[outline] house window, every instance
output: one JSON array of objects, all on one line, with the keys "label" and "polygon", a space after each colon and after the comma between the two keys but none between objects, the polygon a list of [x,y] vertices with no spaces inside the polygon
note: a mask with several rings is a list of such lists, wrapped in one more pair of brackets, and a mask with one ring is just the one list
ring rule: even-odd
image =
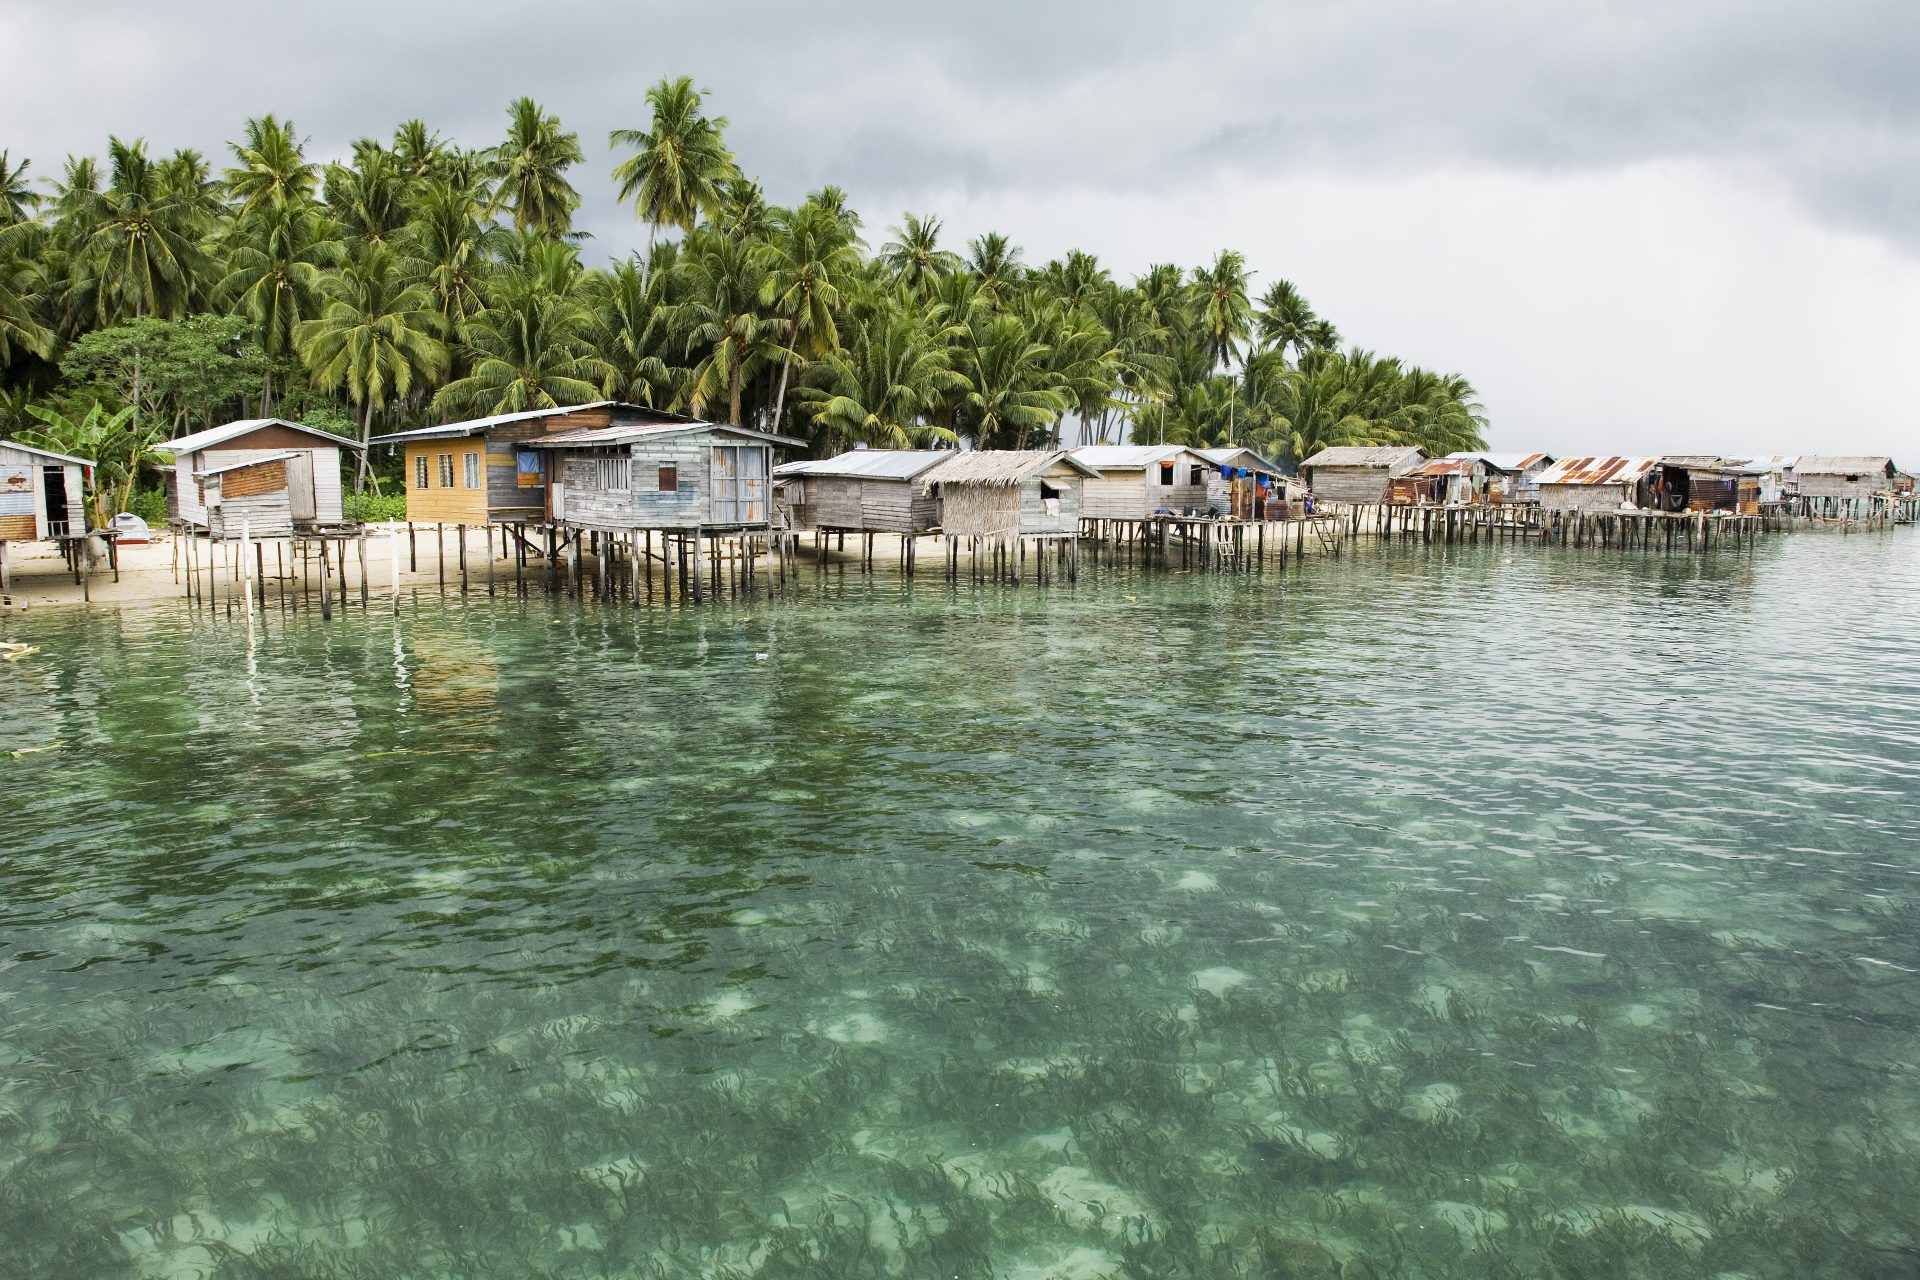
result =
[{"label": "house window", "polygon": [[468,451],[463,454],[464,466],[464,488],[471,490],[478,489],[480,485],[480,454],[476,451]]},{"label": "house window", "polygon": [[583,487],[601,490],[625,490],[629,488],[630,457],[625,456],[592,459]]},{"label": "house window", "polygon": [[1050,500],[1058,500],[1062,494],[1061,487],[1042,481],[1040,485],[1040,495],[1043,501]]},{"label": "house window", "polygon": [[1195,465],[1190,465],[1188,471],[1188,480],[1187,482],[1189,486],[1198,486],[1203,483],[1201,467]]},{"label": "house window", "polygon": [[520,488],[537,488],[542,485],[544,476],[544,467],[541,456],[536,450],[516,450],[516,486]]},{"label": "house window", "polygon": [[677,492],[678,488],[677,475],[677,464],[662,464],[658,470],[658,490],[663,493]]},{"label": "house window", "polygon": [[429,486],[429,478],[428,459],[423,453],[414,458],[414,487],[418,490],[426,490]]},{"label": "house window", "polygon": [[1172,487],[1175,482],[1175,464],[1171,462],[1162,462],[1159,466],[1159,484],[1164,487]]},{"label": "house window", "polygon": [[450,489],[454,487],[454,473],[453,454],[450,452],[438,454],[438,487]]}]

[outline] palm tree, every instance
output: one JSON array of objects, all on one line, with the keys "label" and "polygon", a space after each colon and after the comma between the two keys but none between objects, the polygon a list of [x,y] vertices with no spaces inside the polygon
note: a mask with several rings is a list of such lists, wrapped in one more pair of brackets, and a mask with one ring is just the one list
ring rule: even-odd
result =
[{"label": "palm tree", "polygon": [[24,158],[17,166],[9,167],[9,153],[0,149],[0,227],[26,221],[35,215],[42,201],[41,195],[32,189],[31,183],[25,176],[31,162]]},{"label": "palm tree", "polygon": [[438,335],[442,322],[428,289],[408,281],[393,253],[383,244],[372,243],[340,272],[329,273],[320,287],[325,301],[319,317],[299,323],[295,336],[301,359],[317,388],[328,391],[345,390],[350,402],[361,406],[361,442],[355,490],[361,492],[369,475],[366,453],[375,408],[407,398],[417,386],[425,388],[447,373],[450,355]]},{"label": "palm tree", "polygon": [[701,215],[717,217],[725,206],[727,185],[738,173],[733,157],[724,144],[723,133],[728,122],[724,117],[709,119],[701,114],[702,93],[694,89],[690,77],[662,80],[645,93],[653,111],[650,130],[619,129],[609,132],[609,145],[633,147],[637,152],[615,166],[612,176],[619,185],[619,198],[633,201],[637,215],[649,225],[645,274],[650,270],[653,242],[660,228],[671,226],[690,233]]},{"label": "palm tree", "polygon": [[393,153],[370,139],[356,143],[353,164],[329,164],[324,171],[324,198],[331,216],[351,236],[364,241],[384,242],[404,227],[408,220],[409,180]]},{"label": "palm tree", "polygon": [[1001,233],[990,232],[971,241],[965,267],[975,276],[979,294],[997,309],[1004,309],[1016,288],[1025,276],[1025,269],[1020,261],[1022,250]]},{"label": "palm tree", "polygon": [[[253,323],[261,348],[273,359],[294,354],[294,328],[315,313],[322,271],[340,260],[342,249],[337,228],[315,208],[291,203],[259,203],[252,213],[238,218],[222,241],[229,269],[216,287],[215,295]],[[269,409],[272,395],[272,373],[270,365],[263,390],[263,413]]]},{"label": "palm tree", "polygon": [[486,415],[590,401],[597,398],[615,370],[594,352],[590,338],[592,317],[579,302],[515,282],[498,289],[486,310],[473,321],[465,352],[472,372],[442,388],[432,403],[437,411]]},{"label": "palm tree", "polygon": [[92,226],[79,250],[82,286],[91,293],[96,323],[106,327],[139,316],[173,317],[181,313],[190,294],[200,257],[189,204],[164,186],[140,139],[128,144],[115,137],[109,140],[111,178],[105,192],[94,196],[85,219]]},{"label": "palm tree", "polygon": [[1231,362],[1251,333],[1252,317],[1248,294],[1248,273],[1243,255],[1226,249],[1220,253],[1211,267],[1195,270],[1194,283],[1199,295],[1199,337],[1216,368]]},{"label": "palm tree", "polygon": [[612,398],[649,405],[663,405],[672,401],[680,373],[666,359],[670,340],[669,309],[663,300],[660,276],[648,281],[639,265],[631,259],[615,264],[609,272],[592,274],[583,287],[594,319],[593,345],[615,371],[605,393]]},{"label": "palm tree", "polygon": [[1051,384],[1054,380],[1047,366],[1049,351],[1045,344],[1033,340],[1019,316],[997,315],[974,327],[966,370],[970,386],[964,401],[979,446],[1025,449],[1035,432],[1049,428],[1069,406],[1066,396]]},{"label": "palm tree", "polygon": [[247,121],[245,142],[229,145],[238,165],[227,170],[225,177],[227,189],[238,205],[238,215],[244,217],[267,206],[305,205],[313,199],[319,185],[319,168],[304,157],[304,142],[298,138],[292,120],[283,125],[272,115]]},{"label": "palm tree", "polygon": [[952,429],[928,424],[927,419],[945,396],[967,391],[967,379],[953,369],[948,357],[945,334],[933,332],[923,318],[907,308],[885,304],[856,323],[849,345],[826,356],[816,367],[817,384],[802,387],[798,395],[810,408],[812,419],[827,452],[856,442],[879,448],[913,448],[956,439]]},{"label": "palm tree", "polygon": [[696,233],[675,268],[684,299],[675,307],[689,358],[694,361],[688,377],[686,400],[695,414],[703,413],[706,405],[724,393],[729,407],[729,422],[740,424],[746,377],[757,367],[788,350],[777,342],[784,324],[761,310],[768,275],[760,266],[755,246],[711,233]]},{"label": "palm tree", "polygon": [[484,284],[492,269],[492,258],[506,235],[500,227],[484,222],[481,206],[471,190],[435,182],[428,185],[420,199],[416,216],[396,239],[396,245],[412,279],[428,288],[442,321],[441,332],[454,343],[465,343],[471,325],[485,311]]},{"label": "palm tree", "polygon": [[0,370],[10,364],[19,350],[46,359],[51,357],[57,338],[43,320],[48,281],[36,246],[46,239],[46,231],[35,222],[23,221],[0,227]]},{"label": "palm tree", "polygon": [[924,291],[932,277],[957,271],[962,265],[959,255],[939,248],[938,241],[943,222],[938,218],[930,216],[924,218],[909,212],[903,215],[902,225],[889,229],[894,238],[882,246],[879,258],[895,279],[917,293]]},{"label": "palm tree", "polygon": [[855,278],[861,259],[852,228],[831,206],[809,199],[796,211],[776,215],[774,237],[760,249],[761,264],[767,271],[761,299],[786,319],[784,350],[773,412],[773,430],[780,430],[791,366],[796,354],[818,359],[840,347],[835,317],[842,304],[842,292]]},{"label": "palm tree", "polygon": [[516,228],[535,231],[551,237],[562,237],[570,233],[572,216],[580,201],[580,195],[564,176],[566,169],[584,158],[577,134],[564,132],[558,116],[549,114],[530,97],[522,97],[509,106],[510,127],[507,140],[496,152],[501,177],[493,203],[510,207]]},{"label": "palm tree", "polygon": [[1318,319],[1310,305],[1291,281],[1281,279],[1274,282],[1262,297],[1257,319],[1261,342],[1284,355],[1290,346],[1297,359],[1312,343],[1312,330]]}]

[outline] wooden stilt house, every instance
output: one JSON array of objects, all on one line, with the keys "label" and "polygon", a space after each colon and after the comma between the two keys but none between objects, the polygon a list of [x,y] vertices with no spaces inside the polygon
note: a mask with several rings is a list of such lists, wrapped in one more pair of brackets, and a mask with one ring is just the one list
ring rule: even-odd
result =
[{"label": "wooden stilt house", "polygon": [[1863,500],[1895,491],[1898,468],[1889,456],[1844,456],[1806,455],[1798,458],[1792,469],[1798,497],[1815,499]]},{"label": "wooden stilt house", "polygon": [[0,440],[0,592],[9,586],[8,543],[84,538],[88,531],[84,494],[93,461],[30,446],[11,440]]},{"label": "wooden stilt house", "polygon": [[198,472],[194,476],[205,504],[207,533],[215,540],[233,540],[245,535],[254,539],[290,537],[294,531],[290,477],[298,453],[287,453],[227,462]]},{"label": "wooden stilt house", "polygon": [[1394,479],[1414,471],[1427,460],[1427,455],[1418,447],[1378,446],[1354,447],[1342,446],[1322,449],[1301,464],[1300,472],[1317,502],[1361,505],[1389,502]]},{"label": "wooden stilt house", "polygon": [[1270,520],[1291,518],[1291,503],[1305,497],[1305,487],[1284,473],[1278,465],[1247,447],[1230,446],[1196,450],[1211,464],[1207,486],[1209,511],[1238,520]]},{"label": "wooden stilt house", "polygon": [[232,465],[272,458],[282,462],[290,519],[295,526],[326,526],[343,524],[342,458],[355,456],[359,442],[296,422],[280,419],[252,419],[236,421],[159,444],[157,451],[172,454],[174,461],[166,476],[169,519],[193,529],[209,528],[209,512],[202,476],[226,472]]},{"label": "wooden stilt house", "polygon": [[402,449],[409,522],[465,525],[540,523],[552,518],[549,468],[554,457],[532,447],[537,439],[584,430],[647,425],[691,425],[699,420],[639,405],[606,401],[498,414],[381,436],[373,441],[376,446]]},{"label": "wooden stilt house", "polygon": [[1071,457],[1094,469],[1098,476],[1082,480],[1080,517],[1091,519],[1137,521],[1157,515],[1196,515],[1208,512],[1208,476],[1214,466],[1199,452],[1182,445],[1095,445],[1071,449]]},{"label": "wooden stilt house", "polygon": [[1559,459],[1538,474],[1537,483],[1542,508],[1551,511],[1611,512],[1626,509],[1661,510],[1658,483],[1661,465],[1658,459],[1642,457],[1590,456]]},{"label": "wooden stilt house", "polygon": [[604,531],[664,530],[707,533],[774,529],[772,493],[773,450],[804,447],[804,441],[729,425],[692,420],[674,422],[639,422],[573,429],[525,441],[525,446],[545,456],[551,519],[561,525]]},{"label": "wooden stilt house", "polygon": [[918,485],[939,502],[941,532],[954,536],[1002,539],[1077,535],[1084,481],[1100,477],[1098,470],[1063,450],[956,452],[918,477]]},{"label": "wooden stilt house", "polygon": [[792,531],[921,533],[938,523],[938,503],[915,483],[922,474],[951,456],[953,451],[860,449],[849,451],[833,458],[793,461],[774,468],[775,502],[784,515],[786,527]]}]

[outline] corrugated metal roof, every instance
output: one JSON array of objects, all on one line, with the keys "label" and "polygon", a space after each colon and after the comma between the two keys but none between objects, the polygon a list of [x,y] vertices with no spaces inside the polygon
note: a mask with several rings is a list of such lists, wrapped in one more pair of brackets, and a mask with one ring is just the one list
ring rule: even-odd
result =
[{"label": "corrugated metal roof", "polygon": [[806,475],[832,477],[910,480],[951,455],[952,450],[909,450],[868,449],[849,451],[833,458],[800,460],[783,464],[773,469],[776,478]]},{"label": "corrugated metal roof", "polygon": [[1250,449],[1243,447],[1233,446],[1196,450],[1199,454],[1217,466],[1231,465],[1275,476],[1284,474],[1279,465]]},{"label": "corrugated metal roof", "polygon": [[65,463],[70,463],[88,467],[96,465],[94,460],[67,455],[30,445],[15,439],[0,439],[0,448],[12,449]]},{"label": "corrugated metal roof", "polygon": [[920,476],[921,484],[949,483],[1012,486],[1058,462],[1065,462],[1086,476],[1098,478],[1100,471],[1073,457],[1067,450],[987,450],[983,451],[951,451],[950,456]]},{"label": "corrugated metal roof", "polygon": [[343,448],[360,449],[360,443],[356,440],[304,424],[280,418],[238,420],[156,445],[155,450],[177,454],[192,453],[211,448],[264,427],[277,426],[314,436],[328,444]]},{"label": "corrugated metal roof", "polygon": [[1718,455],[1663,455],[1660,460],[1664,464],[1682,468],[1699,468],[1714,469],[1726,465],[1726,460]]},{"label": "corrugated metal roof", "polygon": [[1141,445],[1105,445],[1083,446],[1070,450],[1073,457],[1101,471],[1112,470],[1141,470],[1188,454],[1199,462],[1206,462],[1202,454],[1185,446],[1170,444],[1145,444]]},{"label": "corrugated metal roof", "polygon": [[1873,472],[1884,472],[1895,469],[1892,458],[1883,456],[1847,455],[1810,455],[1799,457],[1793,469],[1800,475],[1852,475]]},{"label": "corrugated metal roof", "polygon": [[1433,477],[1440,477],[1458,475],[1471,475],[1475,464],[1484,465],[1484,460],[1477,455],[1451,456],[1445,458],[1432,460],[1415,469],[1411,474]]},{"label": "corrugated metal roof", "polygon": [[1542,485],[1603,485],[1636,483],[1661,464],[1658,459],[1646,457],[1594,456],[1560,459],[1538,475],[1537,482]]},{"label": "corrugated metal roof", "polygon": [[1498,471],[1523,473],[1537,465],[1542,466],[1550,464],[1555,460],[1551,456],[1543,453],[1492,452],[1484,451],[1456,451],[1445,456],[1448,460],[1465,458],[1482,460],[1491,468]]},{"label": "corrugated metal roof", "polygon": [[194,473],[195,478],[203,478],[219,475],[253,466],[275,462],[281,462],[299,455],[300,451],[294,450],[227,463],[214,467],[207,468]]},{"label": "corrugated metal roof", "polygon": [[518,447],[537,448],[579,448],[617,445],[637,440],[693,433],[716,433],[745,438],[755,442],[781,445],[787,447],[804,447],[805,441],[725,424],[696,421],[679,423],[620,425],[596,428],[583,428],[541,436],[518,442]]},{"label": "corrugated metal roof", "polygon": [[629,402],[599,401],[579,404],[511,412],[379,436],[371,442],[378,445],[436,439],[464,437],[483,433],[493,427],[517,422],[606,408],[644,415],[655,422],[688,425],[699,423],[699,419]]},{"label": "corrugated metal roof", "polygon": [[1390,467],[1405,460],[1410,456],[1425,458],[1424,452],[1416,447],[1384,446],[1339,446],[1324,448],[1301,464],[1302,468],[1325,467]]}]

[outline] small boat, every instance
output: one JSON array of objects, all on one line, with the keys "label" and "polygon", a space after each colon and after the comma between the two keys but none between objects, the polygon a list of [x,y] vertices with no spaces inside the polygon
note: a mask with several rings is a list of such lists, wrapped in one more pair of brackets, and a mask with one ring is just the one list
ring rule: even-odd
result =
[{"label": "small boat", "polygon": [[156,540],[151,528],[143,518],[128,512],[122,512],[112,517],[107,527],[116,535],[115,540],[121,546],[150,543]]}]

